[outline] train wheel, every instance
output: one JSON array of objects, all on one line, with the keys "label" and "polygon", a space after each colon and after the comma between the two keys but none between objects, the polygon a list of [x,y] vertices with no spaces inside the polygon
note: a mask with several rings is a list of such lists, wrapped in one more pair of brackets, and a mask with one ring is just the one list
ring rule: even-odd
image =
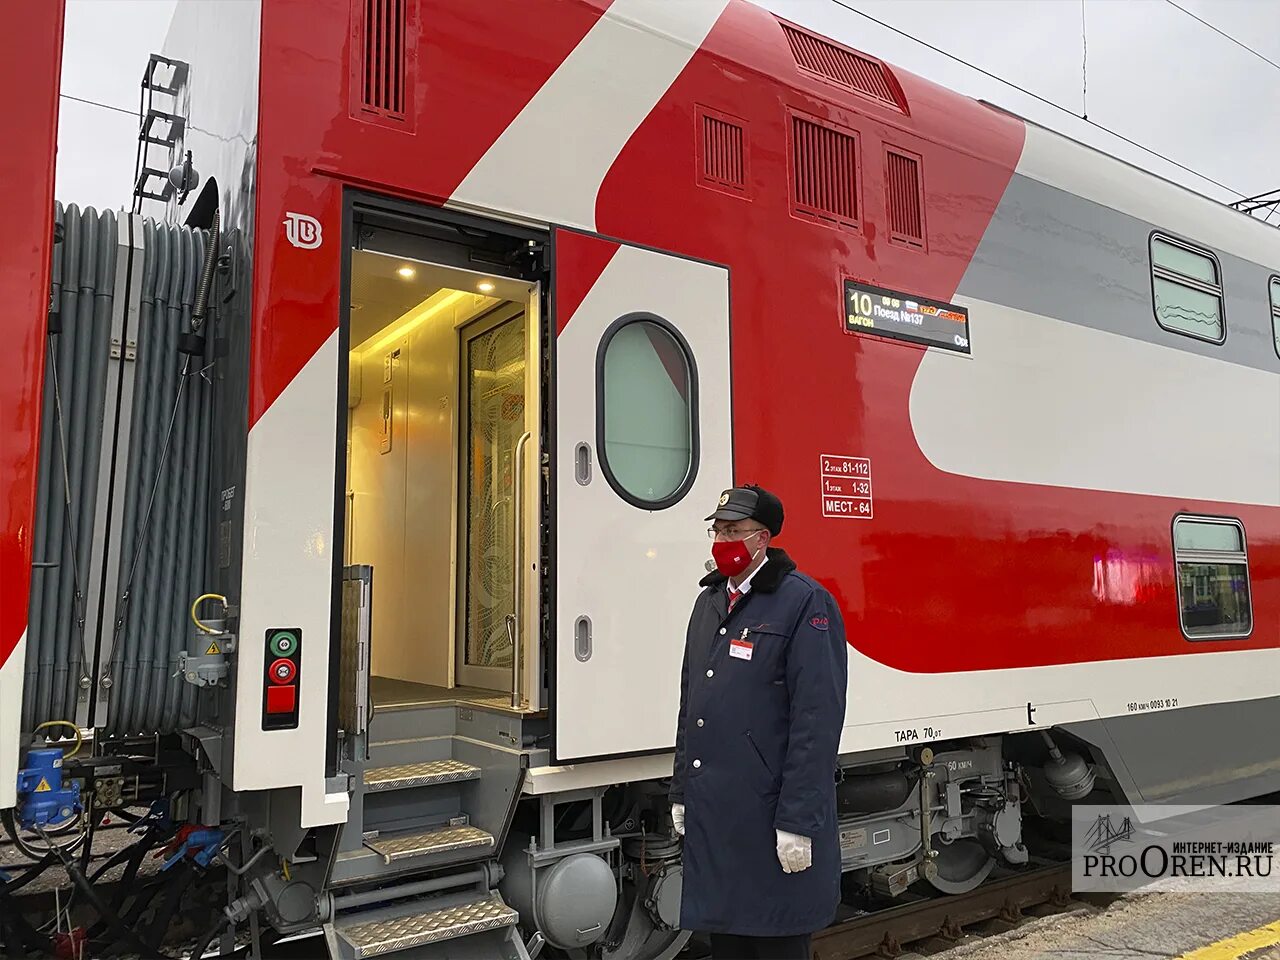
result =
[{"label": "train wheel", "polygon": [[937,858],[933,861],[937,871],[932,877],[925,875],[926,882],[941,892],[953,895],[966,893],[974,889],[987,878],[995,864],[995,860],[975,838],[964,838],[948,844],[936,843]]}]

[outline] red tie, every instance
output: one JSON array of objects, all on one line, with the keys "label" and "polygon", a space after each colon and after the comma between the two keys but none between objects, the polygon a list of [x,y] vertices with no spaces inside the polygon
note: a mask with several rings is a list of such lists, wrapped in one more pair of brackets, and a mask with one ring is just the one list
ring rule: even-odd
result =
[{"label": "red tie", "polygon": [[741,596],[741,592],[729,586],[728,610],[730,611]]}]

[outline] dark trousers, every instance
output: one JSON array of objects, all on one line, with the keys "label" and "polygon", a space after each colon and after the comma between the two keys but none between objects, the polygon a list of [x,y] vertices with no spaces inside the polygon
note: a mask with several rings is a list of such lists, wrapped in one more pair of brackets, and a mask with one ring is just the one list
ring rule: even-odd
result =
[{"label": "dark trousers", "polygon": [[710,939],[712,960],[811,960],[811,935],[803,935],[780,937],[754,937],[712,933]]}]

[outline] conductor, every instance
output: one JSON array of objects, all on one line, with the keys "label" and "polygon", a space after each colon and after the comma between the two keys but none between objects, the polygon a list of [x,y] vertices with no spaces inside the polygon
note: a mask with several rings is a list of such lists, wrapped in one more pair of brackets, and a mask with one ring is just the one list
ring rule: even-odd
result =
[{"label": "conductor", "polygon": [[840,732],[844,723],[847,659],[842,617],[829,591],[800,571],[786,552],[770,545],[783,527],[783,506],[775,495],[755,485],[726,489],[709,519],[715,571],[703,578],[687,629],[670,800],[674,827],[684,838],[681,928],[709,934],[714,960],[809,960],[812,934],[832,922],[839,901],[841,868],[837,829],[835,779]]}]

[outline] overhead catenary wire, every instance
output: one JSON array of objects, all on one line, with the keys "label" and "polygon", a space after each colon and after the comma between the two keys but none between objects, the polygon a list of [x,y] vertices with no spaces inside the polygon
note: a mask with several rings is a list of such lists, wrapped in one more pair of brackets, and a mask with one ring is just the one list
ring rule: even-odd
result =
[{"label": "overhead catenary wire", "polygon": [[1240,198],[1246,197],[1245,193],[1204,174],[1105,125],[1089,119],[1039,94],[979,66],[953,53],[926,41],[871,15],[842,0],[831,0],[835,5],[969,68],[985,76],[1020,92],[1051,108],[1076,118],[1130,145],[1162,160],[1204,181],[1212,184]]},{"label": "overhead catenary wire", "polygon": [[1086,0],[1081,0],[1082,49],[1082,119],[1088,120],[1087,99],[1087,68],[1088,64],[1087,45]]},{"label": "overhead catenary wire", "polygon": [[96,107],[123,114],[132,117],[136,117],[136,113],[126,108],[120,107],[115,105],[80,97],[65,93],[59,93],[60,98],[90,106]]},{"label": "overhead catenary wire", "polygon": [[1168,4],[1257,58],[1275,68],[1280,69],[1280,62],[1274,60],[1186,8],[1173,0],[1164,0]]}]

